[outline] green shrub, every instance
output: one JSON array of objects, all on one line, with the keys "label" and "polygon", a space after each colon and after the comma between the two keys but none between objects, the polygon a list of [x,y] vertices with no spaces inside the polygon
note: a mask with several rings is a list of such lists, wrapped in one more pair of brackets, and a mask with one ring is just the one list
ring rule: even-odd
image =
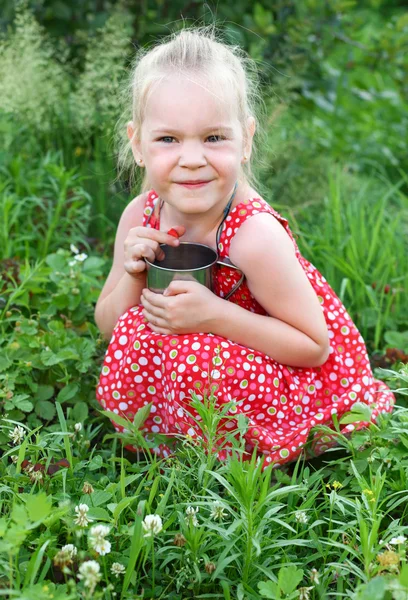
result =
[{"label": "green shrub", "polygon": [[0,281],[0,401],[3,413],[13,420],[26,423],[33,428],[43,423],[52,423],[56,415],[56,404],[61,403],[73,406],[74,413],[87,415],[89,402],[96,404],[95,391],[102,354],[102,341],[93,320],[93,311],[100,289],[100,279],[106,268],[105,259],[95,257],[88,257],[73,247],[74,252],[61,248],[54,254],[48,255],[45,260],[37,261],[33,264],[17,260],[13,262],[14,274],[10,269],[5,271]]}]

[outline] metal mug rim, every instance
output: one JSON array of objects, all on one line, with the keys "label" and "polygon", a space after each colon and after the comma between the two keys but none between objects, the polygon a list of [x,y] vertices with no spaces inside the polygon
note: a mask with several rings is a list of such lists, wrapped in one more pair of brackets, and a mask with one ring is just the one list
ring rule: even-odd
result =
[{"label": "metal mug rim", "polygon": [[[180,269],[168,268],[160,266],[159,262],[155,262],[153,263],[146,258],[144,260],[148,265],[163,271],[180,272],[190,272],[199,271],[203,269],[207,269],[217,263],[218,259],[218,253],[211,247],[204,244],[192,242],[182,241],[181,240],[180,244],[194,246],[199,246],[211,250],[214,254],[215,258],[213,262],[196,268]],[[160,244],[161,247],[169,244]]]}]

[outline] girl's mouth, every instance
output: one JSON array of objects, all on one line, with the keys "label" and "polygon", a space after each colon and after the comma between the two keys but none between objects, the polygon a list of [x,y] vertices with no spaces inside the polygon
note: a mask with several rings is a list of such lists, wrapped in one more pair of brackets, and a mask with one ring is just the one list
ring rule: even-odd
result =
[{"label": "girl's mouth", "polygon": [[198,188],[206,185],[210,182],[208,181],[199,181],[195,182],[179,182],[179,185],[192,189]]}]

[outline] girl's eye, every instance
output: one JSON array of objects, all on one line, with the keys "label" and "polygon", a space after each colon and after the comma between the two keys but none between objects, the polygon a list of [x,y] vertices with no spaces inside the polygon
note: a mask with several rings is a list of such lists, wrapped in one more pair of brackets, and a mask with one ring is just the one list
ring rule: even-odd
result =
[{"label": "girl's eye", "polygon": [[[223,136],[221,135],[217,135],[215,134],[208,137],[209,142],[210,141],[221,141],[227,139]],[[212,140],[210,139],[213,138],[219,138],[214,140]]]},{"label": "girl's eye", "polygon": [[[213,142],[211,143],[221,141],[226,139],[225,137],[221,135],[214,134],[207,137],[208,141]],[[164,136],[160,138],[157,141],[166,143],[171,143],[176,139],[172,136]]]}]

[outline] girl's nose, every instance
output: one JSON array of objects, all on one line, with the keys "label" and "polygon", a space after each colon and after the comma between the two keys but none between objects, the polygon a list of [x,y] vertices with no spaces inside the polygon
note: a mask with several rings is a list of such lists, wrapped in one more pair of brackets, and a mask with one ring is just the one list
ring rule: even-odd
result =
[{"label": "girl's nose", "polygon": [[197,144],[183,144],[181,148],[179,159],[179,166],[183,167],[194,168],[205,166],[207,162],[202,146]]}]

